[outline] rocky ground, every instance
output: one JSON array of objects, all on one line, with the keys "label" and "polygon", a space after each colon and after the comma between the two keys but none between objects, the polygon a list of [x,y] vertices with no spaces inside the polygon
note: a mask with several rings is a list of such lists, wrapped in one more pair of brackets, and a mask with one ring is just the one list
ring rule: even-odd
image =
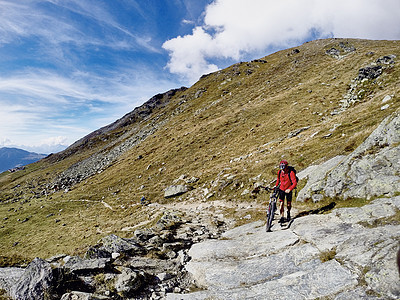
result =
[{"label": "rocky ground", "polygon": [[399,248],[400,236],[400,225],[392,225],[391,220],[399,217],[400,197],[378,199],[361,208],[341,208],[324,215],[312,215],[295,218],[289,229],[283,231],[277,223],[273,228],[273,232],[265,232],[264,222],[251,223],[225,232],[219,240],[207,240],[192,246],[188,253],[190,260],[184,267],[203,290],[185,294],[172,293],[167,295],[167,299],[320,299],[324,297],[328,299],[400,299],[400,284],[396,261],[396,254]]},{"label": "rocky ground", "polygon": [[131,238],[127,239],[112,235],[105,237],[88,250],[84,258],[61,255],[44,260],[37,258],[25,268],[0,268],[0,286],[14,299],[277,299],[396,299],[400,298],[400,282],[396,262],[396,254],[399,248],[400,236],[399,214],[400,196],[389,198],[379,198],[362,207],[333,209],[329,214],[320,214],[316,211],[297,213],[287,227],[281,227],[277,222],[277,216],[271,232],[265,232],[265,221],[253,222],[231,229],[224,219],[206,214],[203,206],[186,203],[180,204],[179,211],[166,208],[160,220],[150,229],[136,230]]},{"label": "rocky ground", "polygon": [[[14,299],[164,299],[167,292],[189,292],[194,283],[183,267],[188,260],[187,251],[192,244],[207,239],[214,239],[220,236],[228,228],[222,219],[212,216],[208,216],[198,211],[197,215],[164,207],[157,223],[149,229],[141,229],[135,230],[131,238],[122,238],[115,235],[106,236],[87,251],[84,257],[72,256],[62,254],[45,260],[38,257],[25,268],[0,268],[0,288]],[[189,210],[193,209],[190,204]]]}]

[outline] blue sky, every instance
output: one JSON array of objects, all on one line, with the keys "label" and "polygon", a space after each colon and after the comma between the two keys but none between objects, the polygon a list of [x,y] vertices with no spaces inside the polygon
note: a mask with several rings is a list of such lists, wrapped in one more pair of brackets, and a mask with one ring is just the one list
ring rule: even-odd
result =
[{"label": "blue sky", "polygon": [[281,49],[292,47],[317,38],[344,37],[375,39],[400,39],[400,0],[343,0],[331,1],[303,0],[74,0],[0,0],[0,146],[13,146],[44,153],[59,151],[59,145],[68,145],[87,134],[114,121],[141,104],[154,95],[181,86],[190,86],[203,74],[212,72],[237,62],[261,57]]}]

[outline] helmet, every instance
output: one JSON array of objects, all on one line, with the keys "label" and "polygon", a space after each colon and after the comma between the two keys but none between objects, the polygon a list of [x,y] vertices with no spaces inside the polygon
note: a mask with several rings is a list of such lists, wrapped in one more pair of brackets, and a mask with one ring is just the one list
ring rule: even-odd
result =
[{"label": "helmet", "polygon": [[288,166],[288,162],[286,160],[282,160],[279,165],[280,169],[282,170],[286,168]]}]

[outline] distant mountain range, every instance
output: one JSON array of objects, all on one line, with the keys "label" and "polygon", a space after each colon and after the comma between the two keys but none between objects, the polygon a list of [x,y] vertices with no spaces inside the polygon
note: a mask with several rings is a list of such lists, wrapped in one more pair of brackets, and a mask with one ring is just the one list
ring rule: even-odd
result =
[{"label": "distant mountain range", "polygon": [[21,149],[4,147],[0,149],[0,173],[10,169],[17,167],[23,166],[37,161],[47,156],[48,155],[29,152]]}]

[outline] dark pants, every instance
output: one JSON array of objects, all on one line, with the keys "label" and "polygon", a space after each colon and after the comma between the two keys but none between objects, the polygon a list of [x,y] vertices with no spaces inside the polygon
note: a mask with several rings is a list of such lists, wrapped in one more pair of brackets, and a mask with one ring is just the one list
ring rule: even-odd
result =
[{"label": "dark pants", "polygon": [[288,192],[290,193],[284,193],[286,192],[279,189],[279,195],[280,209],[281,215],[283,215],[284,207],[284,201],[286,197],[287,207],[287,209],[289,213],[291,209],[292,195],[292,191]]}]

